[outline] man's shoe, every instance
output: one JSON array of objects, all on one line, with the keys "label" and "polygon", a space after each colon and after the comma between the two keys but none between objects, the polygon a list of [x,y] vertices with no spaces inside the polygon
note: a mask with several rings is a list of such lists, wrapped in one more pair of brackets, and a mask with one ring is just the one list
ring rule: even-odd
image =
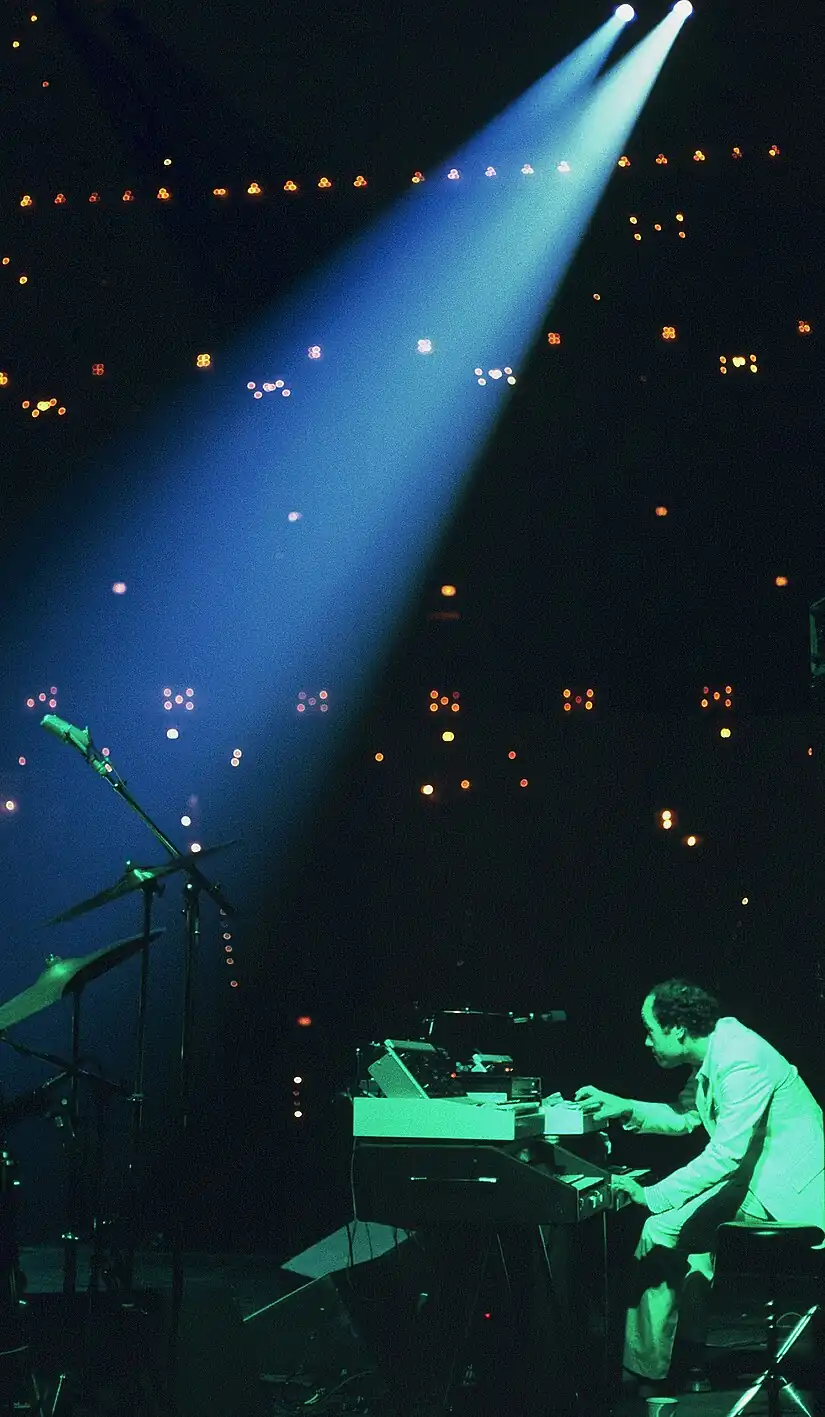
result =
[{"label": "man's shoe", "polygon": [[712,1391],[712,1386],[705,1367],[694,1366],[689,1369],[681,1386],[681,1390],[686,1393],[706,1393]]}]

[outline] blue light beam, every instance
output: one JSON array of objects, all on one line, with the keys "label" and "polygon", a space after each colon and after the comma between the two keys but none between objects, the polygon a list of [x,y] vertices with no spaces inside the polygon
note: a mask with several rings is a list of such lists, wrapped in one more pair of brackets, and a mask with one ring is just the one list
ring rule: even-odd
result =
[{"label": "blue light beam", "polygon": [[[368,703],[371,687],[409,600],[420,587],[463,489],[502,412],[504,390],[477,389],[472,368],[511,365],[517,373],[589,223],[678,30],[670,16],[600,81],[593,82],[620,29],[615,18],[444,165],[470,169],[473,180],[434,182],[410,192],[385,219],[339,254],[283,307],[225,355],[226,379],[212,381],[210,396],[157,420],[127,456],[135,498],[93,536],[89,524],[71,548],[71,563],[54,573],[52,604],[76,607],[76,625],[62,609],[41,641],[85,648],[60,666],[77,708],[63,711],[115,738],[118,726],[133,739],[135,686],[184,678],[197,685],[201,707],[236,737],[240,726],[254,773],[225,773],[204,766],[213,818],[254,840],[266,818],[264,886],[270,886],[277,870],[272,831],[284,850],[313,806],[341,735]],[[131,589],[128,597],[107,596],[104,614],[119,613],[117,637],[89,636],[89,603],[116,565]],[[296,687],[325,683],[338,708],[323,719],[323,741],[293,716]],[[244,387],[277,369],[289,375],[292,399],[250,406]],[[531,156],[533,176],[512,169],[500,183],[483,177],[483,166],[498,152]],[[434,354],[422,359],[416,342],[432,337]],[[319,342],[324,360],[306,362],[305,351]],[[301,507],[302,522],[287,529],[288,509]],[[97,662],[87,652],[92,642],[101,646]],[[96,705],[110,716],[98,725]]]}]

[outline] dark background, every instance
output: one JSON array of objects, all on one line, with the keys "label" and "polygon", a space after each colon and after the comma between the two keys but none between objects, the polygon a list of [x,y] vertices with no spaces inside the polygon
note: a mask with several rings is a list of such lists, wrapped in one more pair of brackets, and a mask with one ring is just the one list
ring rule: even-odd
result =
[{"label": "dark background", "polygon": [[[293,1250],[347,1216],[350,1121],[343,1092],[353,1083],[356,1044],[408,1030],[417,1008],[567,1009],[568,1024],[518,1036],[518,1064],[568,1092],[587,1081],[630,1095],[669,1096],[676,1079],[650,1073],[637,1013],[651,982],[678,973],[719,984],[727,1011],[769,1036],[823,1097],[822,729],[810,687],[807,605],[825,593],[822,511],[822,127],[814,62],[820,7],[708,3],[687,22],[627,146],[633,167],[615,174],[451,526],[348,739],[288,865],[242,930],[242,988],[226,990],[217,945],[203,962],[190,1206],[192,1243]],[[40,661],[21,628],[47,589],[50,548],[77,534],[100,491],[89,471],[96,457],[161,402],[193,399],[192,351],[220,345],[404,192],[414,169],[429,172],[596,28],[610,11],[588,4],[288,6],[61,3],[8,10],[2,25],[2,243],[15,257],[2,272],[0,435],[2,442],[2,624],[8,704],[2,790],[15,792],[24,666]],[[44,951],[28,924],[109,882],[103,870],[65,868],[75,811],[69,777],[38,798],[40,827],[57,812],[60,832],[3,833],[9,998],[37,977]],[[169,1221],[178,958],[161,971],[154,1021],[151,1162],[158,1230]],[[24,1163],[26,1233],[43,1240],[60,1230],[59,1157],[55,1137],[28,1121],[12,1140]],[[425,705],[431,687],[462,693],[461,740],[448,751]],[[129,1001],[112,978],[94,1021],[126,1073],[116,1036]],[[731,741],[698,706],[703,684],[735,686]],[[55,387],[72,415],[35,424],[19,407],[28,389]],[[630,1157],[679,1165],[681,1147],[621,1140]],[[596,712],[562,715],[561,690],[595,687]],[[719,354],[758,352],[759,373],[718,374]],[[459,622],[432,621],[443,580],[457,585]],[[664,6],[640,4],[619,51],[660,18]],[[275,805],[254,826],[261,857],[279,831]],[[77,954],[137,927],[135,911],[118,931],[102,921]],[[152,200],[172,153],[172,206]],[[257,205],[238,194],[256,176],[271,196]],[[292,1118],[292,1072],[303,1075],[301,1123]],[[678,828],[662,834],[655,813],[678,810]],[[22,304],[16,270],[32,271],[31,299]],[[207,195],[221,182],[234,194],[220,211]],[[8,1087],[31,1082],[6,1055]],[[678,242],[671,215],[684,209],[688,239]],[[108,494],[130,495],[115,463]],[[280,188],[289,176],[303,186],[291,205]],[[629,212],[648,224],[634,245]],[[19,209],[23,191],[36,193],[36,212]],[[316,193],[320,174],[336,180],[334,193]],[[664,323],[678,326],[674,345],[659,338]]]}]

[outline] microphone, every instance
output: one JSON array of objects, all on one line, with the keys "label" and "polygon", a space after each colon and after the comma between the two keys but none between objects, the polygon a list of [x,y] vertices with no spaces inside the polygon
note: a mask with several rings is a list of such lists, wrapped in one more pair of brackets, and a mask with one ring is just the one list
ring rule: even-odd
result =
[{"label": "microphone", "polygon": [[88,728],[80,729],[57,716],[45,715],[40,725],[61,739],[75,747],[83,754],[88,764],[101,775],[108,772],[107,762],[93,744]]}]

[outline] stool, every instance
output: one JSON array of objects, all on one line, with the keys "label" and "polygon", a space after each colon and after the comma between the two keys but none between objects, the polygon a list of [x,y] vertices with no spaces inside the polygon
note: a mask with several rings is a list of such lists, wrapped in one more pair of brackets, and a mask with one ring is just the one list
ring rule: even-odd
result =
[{"label": "stool", "polygon": [[780,1392],[785,1390],[799,1412],[812,1417],[801,1396],[780,1370],[779,1364],[821,1306],[815,1303],[800,1319],[779,1348],[776,1318],[776,1282],[779,1275],[788,1272],[805,1257],[805,1266],[809,1267],[811,1250],[825,1239],[825,1232],[817,1226],[776,1222],[731,1221],[718,1226],[717,1266],[728,1264],[733,1268],[766,1277],[768,1284],[766,1351],[769,1366],[739,1399],[725,1417],[738,1417],[763,1387],[767,1391],[769,1417],[780,1417]]}]

